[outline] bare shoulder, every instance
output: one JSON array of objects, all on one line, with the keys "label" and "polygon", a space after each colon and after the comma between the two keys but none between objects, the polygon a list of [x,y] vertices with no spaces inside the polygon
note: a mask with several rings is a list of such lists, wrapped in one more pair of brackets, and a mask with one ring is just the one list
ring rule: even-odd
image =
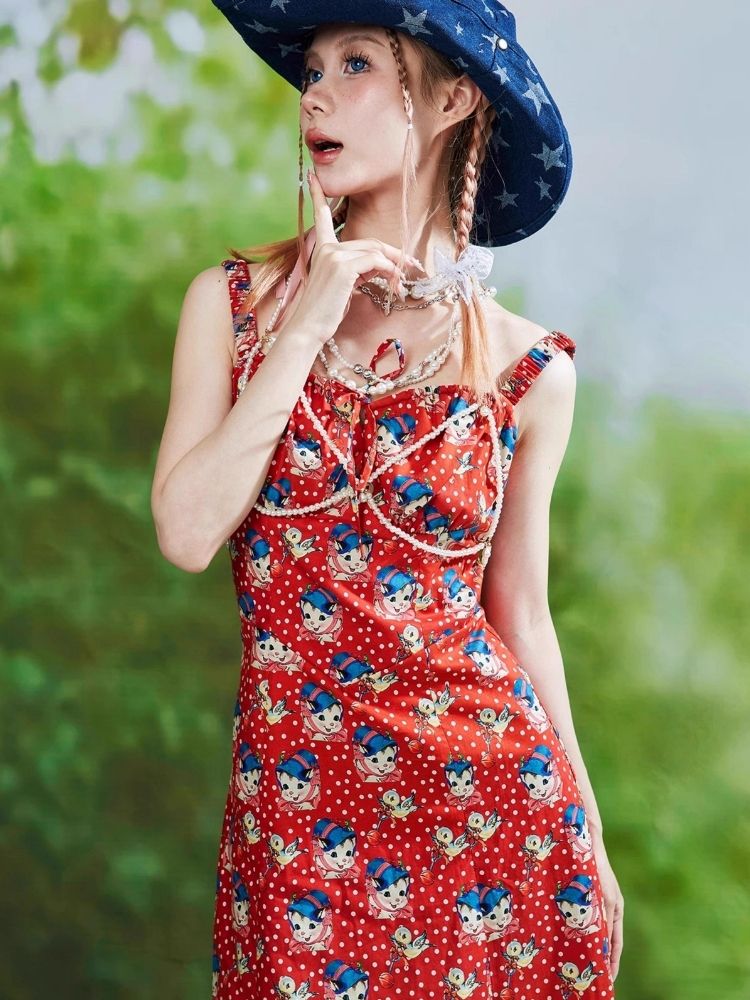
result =
[{"label": "bare shoulder", "polygon": [[224,268],[220,265],[213,265],[199,272],[192,278],[185,294],[184,308],[200,314],[200,318],[210,318],[225,325],[228,318],[231,330],[231,311],[228,307],[228,280]]},{"label": "bare shoulder", "polygon": [[[515,407],[521,430],[551,419],[559,419],[561,412],[572,410],[576,388],[576,372],[574,363],[567,351],[559,350]],[[552,332],[543,326],[504,307],[493,299],[487,306],[487,314],[490,337],[490,348],[495,375],[502,382],[509,376],[515,365],[538,341]]]},{"label": "bare shoulder", "polygon": [[195,275],[188,288],[188,294],[197,299],[214,298],[217,302],[222,299],[227,287],[227,276],[223,265],[217,264],[206,268]]},{"label": "bare shoulder", "polygon": [[231,356],[233,341],[233,328],[226,273],[222,265],[213,265],[198,272],[189,283],[183,299],[178,337],[188,337],[202,340],[207,337],[228,350]]},{"label": "bare shoulder", "polygon": [[494,372],[497,378],[509,375],[516,363],[542,338],[551,333],[541,325],[508,309],[495,300],[485,300],[484,307],[487,321],[490,356]]}]

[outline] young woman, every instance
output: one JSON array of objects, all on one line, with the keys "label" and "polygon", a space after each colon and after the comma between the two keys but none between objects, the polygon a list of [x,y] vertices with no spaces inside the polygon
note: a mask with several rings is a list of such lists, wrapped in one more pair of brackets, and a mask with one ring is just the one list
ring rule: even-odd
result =
[{"label": "young woman", "polygon": [[[224,543],[230,549],[244,650],[234,719],[232,771],[218,855],[212,993],[221,1000],[322,997],[371,998],[612,997],[622,942],[623,900],[604,848],[601,819],[574,732],[561,657],[547,602],[548,518],[551,495],[573,422],[575,342],[502,308],[484,285],[495,247],[526,237],[551,219],[570,182],[570,148],[557,108],[515,36],[515,19],[499,4],[440,2],[411,15],[401,3],[350,3],[339,23],[325,23],[325,5],[215,1],[253,49],[301,90],[298,234],[285,242],[240,253],[198,274],[188,289],[179,322],[169,411],[154,478],[153,509],[161,551],[186,571],[202,571]],[[311,195],[315,224],[303,232],[304,189]],[[302,139],[316,164],[303,186]]]}]

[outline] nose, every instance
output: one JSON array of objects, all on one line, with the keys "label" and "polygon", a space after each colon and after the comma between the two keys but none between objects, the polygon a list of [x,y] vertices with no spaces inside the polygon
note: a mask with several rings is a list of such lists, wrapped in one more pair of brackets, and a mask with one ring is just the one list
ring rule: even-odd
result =
[{"label": "nose", "polygon": [[307,89],[303,92],[300,99],[300,103],[302,111],[308,114],[316,112],[326,113],[330,109],[325,95],[324,86],[321,81],[313,86],[307,85]]}]

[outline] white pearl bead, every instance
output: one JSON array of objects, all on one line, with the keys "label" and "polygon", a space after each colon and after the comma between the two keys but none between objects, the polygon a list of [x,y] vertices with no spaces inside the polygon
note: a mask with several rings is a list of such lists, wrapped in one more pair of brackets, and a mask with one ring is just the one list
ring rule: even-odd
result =
[{"label": "white pearl bead", "polygon": [[[418,549],[447,558],[459,558],[482,551],[479,561],[484,568],[491,554],[491,540],[498,525],[504,496],[505,479],[503,474],[499,435],[493,407],[476,402],[462,412],[478,411],[489,418],[492,461],[497,494],[489,527],[482,542],[453,549],[430,545],[412,537],[383,514],[372,496],[372,490],[369,484],[359,493],[359,498],[366,502],[380,522],[392,533],[402,538]],[[452,323],[447,342],[431,353],[404,378],[394,379],[381,379],[371,390],[373,394],[403,384],[409,384],[420,380],[420,373],[431,376],[442,364],[462,325],[459,321]],[[358,503],[358,493],[350,483],[343,489],[319,502],[305,506],[275,508],[260,501],[254,503],[253,508],[269,516],[282,517],[316,512],[338,504],[351,497],[354,505]],[[453,421],[449,416],[435,427],[376,467],[370,477],[370,483],[383,475],[388,469],[438,436]],[[343,453],[336,442],[330,438],[325,427],[312,408],[304,388],[299,400],[313,424],[328,444],[330,449],[345,469],[350,467],[352,440],[350,436],[348,454]],[[238,396],[247,385],[251,362],[266,338],[259,338],[246,355],[238,382]],[[362,389],[353,379],[339,378],[341,382],[357,392]],[[326,366],[329,375],[338,377],[339,369]],[[267,340],[269,347],[278,339],[274,335]],[[325,357],[322,347],[319,353],[325,365]],[[278,300],[276,315],[282,303]],[[267,329],[267,334],[273,326],[273,320]],[[490,291],[494,295],[496,291],[493,287]]]}]

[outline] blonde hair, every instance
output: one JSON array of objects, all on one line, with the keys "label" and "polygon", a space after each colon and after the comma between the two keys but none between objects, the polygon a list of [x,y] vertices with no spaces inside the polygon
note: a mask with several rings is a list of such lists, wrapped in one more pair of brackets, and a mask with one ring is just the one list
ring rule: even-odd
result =
[{"label": "blonde hair", "polygon": [[[450,143],[447,193],[455,239],[456,260],[468,244],[473,222],[477,189],[482,165],[485,160],[495,109],[483,94],[474,111],[457,125]],[[228,248],[233,257],[250,262],[262,259],[262,265],[254,279],[242,311],[245,316],[292,268],[304,249],[303,141],[301,127],[298,138],[299,154],[299,181],[297,235],[286,240],[256,245],[241,251]],[[460,299],[462,350],[461,382],[481,394],[498,395],[497,381],[492,372],[485,316],[475,287],[469,302]],[[402,36],[416,49],[421,65],[419,84],[422,101],[435,108],[438,87],[463,75],[449,58],[418,39]],[[402,258],[411,236],[407,208],[408,193],[416,176],[413,136],[413,128],[408,128],[402,161],[401,248]],[[385,28],[398,71],[405,111],[411,122],[413,109],[399,34],[395,29]],[[344,195],[332,211],[334,227],[338,228],[345,222],[349,197]],[[396,276],[390,281],[391,294],[395,292],[397,280]],[[303,281],[309,272],[309,263]]]}]

